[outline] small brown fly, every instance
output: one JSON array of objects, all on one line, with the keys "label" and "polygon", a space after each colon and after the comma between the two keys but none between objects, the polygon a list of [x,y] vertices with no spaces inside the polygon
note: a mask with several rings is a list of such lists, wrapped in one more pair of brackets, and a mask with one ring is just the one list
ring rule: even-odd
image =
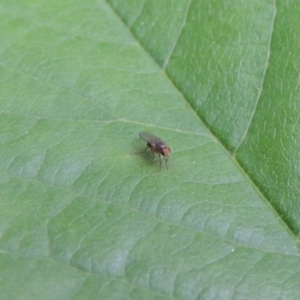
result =
[{"label": "small brown fly", "polygon": [[139,134],[140,138],[146,142],[147,142],[147,146],[145,150],[145,151],[149,148],[151,151],[153,155],[153,161],[155,157],[155,154],[153,153],[157,153],[159,157],[160,161],[160,169],[161,167],[161,155],[162,155],[165,161],[166,168],[168,169],[167,161],[171,152],[170,148],[168,147],[167,146],[161,139],[154,135],[146,132],[140,132]]}]

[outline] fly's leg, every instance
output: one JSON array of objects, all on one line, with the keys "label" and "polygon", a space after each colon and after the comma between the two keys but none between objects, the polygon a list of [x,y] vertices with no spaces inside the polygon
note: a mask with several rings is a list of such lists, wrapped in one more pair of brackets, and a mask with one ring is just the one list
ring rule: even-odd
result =
[{"label": "fly's leg", "polygon": [[168,170],[168,163],[167,165],[168,161],[168,158],[170,157],[166,156],[168,157],[164,157],[166,167]]},{"label": "fly's leg", "polygon": [[155,155],[152,149],[150,147],[151,152],[153,156],[152,161],[153,162],[155,158]]},{"label": "fly's leg", "polygon": [[160,165],[160,171],[161,169],[161,155],[159,153]]},{"label": "fly's leg", "polygon": [[145,150],[138,152],[136,153],[142,154],[146,153],[146,152],[148,148],[147,146],[145,149]]}]

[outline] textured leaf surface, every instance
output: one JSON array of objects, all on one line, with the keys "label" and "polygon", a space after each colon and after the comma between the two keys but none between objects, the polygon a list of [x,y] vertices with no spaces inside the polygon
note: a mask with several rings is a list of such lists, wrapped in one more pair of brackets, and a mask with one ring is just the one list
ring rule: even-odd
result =
[{"label": "textured leaf surface", "polygon": [[[300,298],[299,219],[299,100],[299,25],[296,2],[250,1],[229,2],[211,1],[113,1],[46,1],[0,2],[0,86],[1,90],[0,141],[0,268],[1,272],[0,299],[294,299]],[[143,153],[146,144],[137,136],[140,131],[150,132],[162,138],[172,150],[168,170],[159,168],[158,158],[152,162],[151,152]]]}]

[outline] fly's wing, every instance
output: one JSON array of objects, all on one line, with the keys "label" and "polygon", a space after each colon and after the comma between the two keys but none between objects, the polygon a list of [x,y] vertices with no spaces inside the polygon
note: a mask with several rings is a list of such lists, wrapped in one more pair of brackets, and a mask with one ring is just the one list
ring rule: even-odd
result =
[{"label": "fly's wing", "polygon": [[161,139],[154,135],[146,132],[140,132],[139,134],[140,138],[146,142],[151,144],[154,143],[164,143]]}]

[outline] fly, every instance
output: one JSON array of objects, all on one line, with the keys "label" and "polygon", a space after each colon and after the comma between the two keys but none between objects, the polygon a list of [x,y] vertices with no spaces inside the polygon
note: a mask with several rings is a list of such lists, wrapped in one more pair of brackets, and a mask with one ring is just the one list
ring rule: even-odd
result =
[{"label": "fly", "polygon": [[139,134],[140,138],[146,142],[147,142],[147,146],[145,150],[145,151],[149,148],[151,151],[153,155],[153,160],[155,156],[154,152],[155,153],[158,154],[160,161],[160,169],[161,167],[161,155],[162,155],[165,161],[166,168],[168,169],[168,165],[167,164],[171,151],[170,149],[161,139],[154,135],[146,132],[140,132]]}]

